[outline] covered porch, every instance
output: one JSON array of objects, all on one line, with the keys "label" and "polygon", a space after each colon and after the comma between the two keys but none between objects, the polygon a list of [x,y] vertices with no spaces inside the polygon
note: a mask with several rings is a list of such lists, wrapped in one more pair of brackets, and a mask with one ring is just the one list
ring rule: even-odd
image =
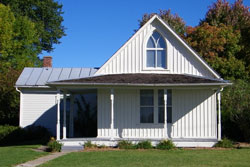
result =
[{"label": "covered porch", "polygon": [[[217,80],[212,82],[202,79],[202,81],[196,78],[195,79],[199,86],[195,83],[163,83],[158,77],[157,84],[154,77],[152,83],[145,83],[145,76],[142,77],[144,83],[140,83],[137,76],[131,80],[138,82],[134,84],[126,80],[126,76],[120,79],[122,83],[118,81],[111,78],[105,78],[106,81],[112,83],[104,83],[100,81],[96,81],[99,76],[83,79],[64,81],[49,83],[50,86],[56,87],[57,91],[57,140],[67,145],[83,144],[87,141],[91,141],[99,145],[103,145],[115,146],[119,140],[129,140],[135,142],[143,140],[151,140],[153,144],[165,139],[171,139],[178,147],[210,147],[221,139],[220,93],[221,89],[226,83],[222,83]],[[97,137],[90,137],[73,138],[73,109],[74,94],[95,89],[97,93]],[[147,123],[141,122],[141,108],[143,107],[141,103],[141,90],[153,90],[154,103],[158,105],[152,106],[157,112],[153,112],[153,123]],[[171,107],[172,112],[171,117],[172,121],[168,123],[168,111],[170,108],[168,105],[169,97],[168,90],[172,90],[171,99],[172,102]],[[159,91],[163,92],[163,102],[161,106],[157,100]],[[64,102],[62,117],[60,114],[60,103],[62,93]],[[66,104],[67,95],[70,99],[70,105],[69,116],[67,119],[67,102]],[[160,115],[158,110],[163,109],[162,122],[158,122]],[[150,82],[152,82],[152,76],[150,76]],[[69,121],[69,126],[66,125]],[[164,75],[168,77],[171,75]],[[61,117],[63,120],[59,121]],[[205,84],[200,83],[205,82]]]}]

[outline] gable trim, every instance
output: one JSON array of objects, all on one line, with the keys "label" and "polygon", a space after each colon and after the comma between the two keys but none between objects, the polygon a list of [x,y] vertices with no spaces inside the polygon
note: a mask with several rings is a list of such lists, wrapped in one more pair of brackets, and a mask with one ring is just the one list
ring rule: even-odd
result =
[{"label": "gable trim", "polygon": [[[191,52],[201,64],[205,66],[206,69],[213,74],[216,78],[221,79],[222,79],[219,74],[208,65],[203,58],[196,53],[180,36],[173,31],[171,27],[160,18],[159,17],[158,15],[155,15],[145,24],[133,35],[112,55],[100,68],[94,75],[96,75],[100,74],[101,71],[105,69],[106,65],[110,63],[115,57],[116,56],[132,41],[137,37],[137,35],[143,31],[145,27],[146,27],[150,24],[156,19],[158,19],[158,21],[174,35],[174,37],[180,41],[182,45],[187,48],[187,50]],[[143,64],[140,64],[140,68],[142,66]],[[141,63],[143,63],[142,61]],[[143,62],[143,59],[142,60]]]},{"label": "gable trim", "polygon": [[207,64],[205,60],[194,51],[177,33],[175,33],[175,31],[160,18],[156,15],[155,15],[158,20],[174,35],[189,51],[205,66],[216,78],[221,78],[219,74]]},{"label": "gable trim", "polygon": [[148,25],[158,16],[156,15],[154,16],[145,24],[133,35],[116,51],[107,61],[103,64],[95,74],[96,75],[100,74],[99,73],[102,69],[104,67],[108,64],[117,53],[121,52],[121,50],[125,48],[129,42],[133,40],[135,37],[136,39],[137,34],[141,34],[139,33],[145,29],[143,28],[148,26],[146,25]]}]

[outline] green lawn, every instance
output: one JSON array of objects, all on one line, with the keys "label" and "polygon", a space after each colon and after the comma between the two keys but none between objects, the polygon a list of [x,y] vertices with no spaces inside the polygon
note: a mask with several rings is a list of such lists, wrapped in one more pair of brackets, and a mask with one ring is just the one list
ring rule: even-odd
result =
[{"label": "green lawn", "polygon": [[0,147],[0,166],[2,167],[13,166],[13,165],[22,163],[30,160],[35,159],[40,156],[48,154],[49,153],[41,152],[36,152],[30,149],[35,148],[39,147],[37,146],[39,145],[26,145],[24,146],[12,146]]},{"label": "green lawn", "polygon": [[238,166],[250,166],[250,149],[243,149],[221,150],[198,150],[200,149],[192,150],[184,150],[179,149],[175,150],[168,151],[156,150],[130,150],[114,151],[80,152],[71,153],[50,161],[42,166],[57,167],[69,167],[71,166],[76,167],[80,166],[85,167],[105,166],[110,167],[114,166],[129,167],[136,167],[145,166],[149,167],[168,166]]}]

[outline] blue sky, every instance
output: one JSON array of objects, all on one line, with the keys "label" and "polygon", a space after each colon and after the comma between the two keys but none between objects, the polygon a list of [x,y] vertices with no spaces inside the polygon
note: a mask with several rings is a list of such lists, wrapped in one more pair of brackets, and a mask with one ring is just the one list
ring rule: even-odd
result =
[{"label": "blue sky", "polygon": [[[61,39],[61,44],[57,45],[54,45],[55,48],[53,52],[49,53],[44,53],[41,57],[45,55],[51,55],[53,58],[53,67],[99,67],[120,48],[134,32],[134,30],[138,28],[138,20],[141,19],[144,13],[154,13],[159,11],[159,9],[171,9],[172,13],[176,13],[183,18],[187,25],[196,26],[199,22],[204,17],[209,5],[210,5],[217,0],[122,0],[57,0],[63,4],[63,10],[65,13],[63,14],[64,20],[63,24],[66,28],[66,36]],[[245,0],[244,4],[250,6],[250,0]],[[234,2],[234,0],[230,0],[230,2]]]}]

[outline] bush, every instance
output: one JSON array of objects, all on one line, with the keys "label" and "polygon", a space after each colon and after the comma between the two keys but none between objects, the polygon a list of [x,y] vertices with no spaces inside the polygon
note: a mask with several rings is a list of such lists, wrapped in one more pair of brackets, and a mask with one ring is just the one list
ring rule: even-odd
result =
[{"label": "bush", "polygon": [[52,152],[60,152],[61,150],[62,144],[58,142],[52,137],[48,143],[47,145],[48,147],[47,151]]},{"label": "bush", "polygon": [[233,86],[227,87],[225,89],[222,93],[222,130],[223,136],[225,136],[236,141],[239,141],[250,142],[250,130],[249,132],[250,126],[250,82],[239,80],[238,80],[234,82]]},{"label": "bush", "polygon": [[118,144],[118,148],[123,149],[135,149],[136,147],[137,146],[131,143],[133,142],[122,140],[124,141],[119,141]]},{"label": "bush", "polygon": [[175,148],[175,147],[174,143],[170,140],[163,140],[159,142],[156,147],[157,149],[168,150]]},{"label": "bush", "polygon": [[19,127],[6,125],[5,126],[1,126],[0,124],[0,143],[2,143],[5,138],[9,135],[15,131],[21,129]]},{"label": "bush", "polygon": [[51,135],[49,131],[45,128],[40,126],[30,126],[26,128],[22,128],[15,126],[3,125],[5,126],[0,126],[0,145],[4,145],[23,144],[45,144],[48,142]]},{"label": "bush", "polygon": [[147,141],[142,141],[137,144],[136,147],[139,149],[151,149],[152,147],[151,141],[149,141],[145,140]]},{"label": "bush", "polygon": [[218,142],[215,146],[216,147],[229,148],[233,148],[233,142],[230,140],[226,138],[224,138],[224,139]]},{"label": "bush", "polygon": [[91,141],[87,141],[84,145],[85,148],[97,148],[97,145],[96,144],[92,144]]}]

